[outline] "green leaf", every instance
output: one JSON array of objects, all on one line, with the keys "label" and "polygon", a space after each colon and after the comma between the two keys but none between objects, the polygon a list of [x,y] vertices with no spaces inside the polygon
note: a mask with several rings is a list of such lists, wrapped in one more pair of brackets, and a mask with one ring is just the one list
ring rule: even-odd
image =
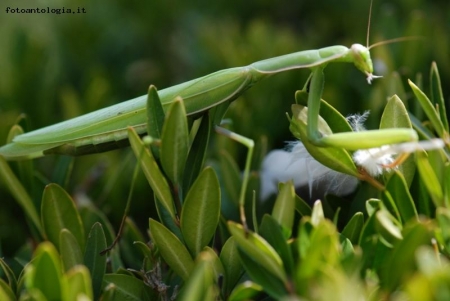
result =
[{"label": "green leaf", "polygon": [[83,257],[82,252],[78,243],[76,239],[73,235],[68,229],[65,228],[60,231],[60,251],[61,259],[63,267],[66,272],[76,265],[83,264]]},{"label": "green leaf", "polygon": [[239,194],[240,190],[236,188],[242,187],[240,186],[242,181],[240,171],[235,160],[231,156],[226,150],[220,151],[220,155],[219,159],[220,163],[221,177],[225,186],[225,190],[229,196],[230,200],[237,205],[239,200]]},{"label": "green leaf", "polygon": [[246,255],[254,259],[254,261],[265,268],[270,273],[284,283],[288,280],[283,268],[283,263],[280,257],[270,244],[259,235],[244,229],[242,226],[229,220],[228,225],[228,229],[235,239],[238,246]]},{"label": "green leaf", "polygon": [[143,281],[132,276],[127,275],[123,274],[107,274],[104,276],[103,283],[105,288],[112,284],[115,288],[113,298],[108,300],[118,301],[123,300],[135,301],[148,300],[155,300],[152,292],[151,291],[150,287],[146,286]]},{"label": "green leaf", "polygon": [[432,125],[439,137],[444,138],[444,132],[445,134],[444,126],[440,118],[438,113],[431,102],[425,94],[425,93],[420,90],[411,80],[407,80],[414,93],[417,99],[420,103],[424,111]]},{"label": "green leaf", "polygon": [[439,242],[443,245],[445,250],[446,250],[447,254],[450,254],[450,210],[446,208],[440,207],[436,209],[436,219],[439,226],[437,230],[438,234],[436,235],[439,240]]},{"label": "green leaf", "polygon": [[408,188],[405,180],[399,172],[395,170],[392,174],[388,181],[386,185],[386,189],[390,194],[396,205],[403,222],[404,223],[408,222],[411,219],[418,219],[418,214],[413,200]]},{"label": "green leaf", "polygon": [[220,255],[220,259],[224,268],[225,273],[223,289],[223,294],[228,296],[236,284],[242,272],[242,265],[238,253],[236,239],[232,236],[226,241],[222,248]]},{"label": "green leaf", "polygon": [[10,267],[4,260],[3,258],[0,258],[0,266],[3,272],[1,274],[6,278],[8,282],[7,284],[11,289],[12,291],[16,291],[17,287],[17,282],[16,277],[14,273]]},{"label": "green leaf", "polygon": [[62,269],[60,263],[60,259],[56,249],[50,242],[42,242],[37,248],[33,257],[33,261],[25,270],[25,285],[28,291],[35,289],[39,291],[49,300],[61,300],[61,289]]},{"label": "green leaf", "polygon": [[187,280],[181,292],[177,299],[178,300],[186,301],[195,300],[217,300],[218,295],[217,293],[217,289],[214,288],[215,277],[213,269],[213,265],[212,261],[214,260],[210,255],[208,251],[204,253],[200,253],[198,260],[190,276]]},{"label": "green leaf", "polygon": [[[159,139],[161,136],[165,115],[156,87],[154,85],[150,85],[148,92],[147,101],[146,105],[147,105],[146,111],[147,115],[147,133],[151,138]],[[152,150],[154,155],[158,158],[160,157],[159,152],[159,147],[152,145]]]},{"label": "green leaf", "polygon": [[141,162],[141,167],[150,185],[158,200],[164,208],[166,208],[170,215],[170,216],[174,221],[176,219],[175,215],[175,211],[171,191],[166,179],[163,175],[159,167],[150,151],[146,148],[141,140],[133,128],[128,128],[128,135],[130,142],[130,144],[137,159],[137,160]]},{"label": "green leaf", "polygon": [[101,288],[106,268],[107,261],[107,257],[99,254],[107,247],[105,235],[103,228],[101,224],[97,222],[92,227],[87,239],[86,248],[84,255],[84,263],[89,270],[92,278],[92,285],[95,298],[96,300],[100,296]]},{"label": "green leaf", "polygon": [[445,103],[442,88],[441,82],[436,62],[432,62],[430,74],[431,97],[432,102],[434,103],[437,108],[439,112],[439,116],[442,123],[446,132],[449,132],[449,126],[447,116]]},{"label": "green leaf", "polygon": [[274,275],[266,266],[260,263],[257,259],[246,252],[239,247],[238,252],[241,259],[242,264],[250,277],[250,279],[260,285],[268,295],[270,295],[274,300],[278,300],[287,295],[286,287],[286,283],[279,278]]},{"label": "green leaf", "polygon": [[277,196],[272,212],[272,216],[277,223],[282,227],[284,235],[286,239],[290,237],[292,233],[292,229],[294,221],[295,205],[295,191],[294,186],[292,180],[284,184],[280,184],[280,190]]},{"label": "green leaf", "polygon": [[285,269],[288,275],[292,275],[294,267],[294,261],[292,251],[290,247],[287,242],[288,237],[283,234],[282,227],[276,219],[272,216],[265,214],[261,223],[260,230],[259,234],[274,248],[281,258]]},{"label": "green leaf", "polygon": [[5,301],[13,301],[17,300],[17,299],[13,291],[12,287],[9,286],[4,280],[0,278],[0,300]]},{"label": "green leaf", "polygon": [[194,262],[188,251],[179,239],[162,224],[150,218],[149,224],[151,236],[154,242],[160,251],[161,256],[163,257],[166,262],[173,270],[176,273],[185,281],[188,279],[191,272],[194,266]]},{"label": "green leaf", "polygon": [[214,279],[218,279],[224,275],[225,271],[223,265],[220,260],[215,250],[214,251],[211,247],[207,246],[203,250],[197,257],[196,259],[196,263],[200,262],[198,261],[204,260],[208,261],[213,269],[213,277]]},{"label": "green leaf", "polygon": [[0,155],[0,179],[9,190],[12,196],[16,199],[17,203],[21,206],[30,220],[41,236],[44,236],[44,232],[41,226],[39,216],[31,198],[28,194],[26,190],[21,183],[17,178],[13,172],[4,158]]},{"label": "green leaf", "polygon": [[206,155],[207,147],[208,146],[211,128],[211,123],[209,118],[209,114],[205,114],[202,118],[199,128],[197,132],[190,148],[184,172],[183,185],[183,191],[188,191],[192,184],[198,176],[203,167]]},{"label": "green leaf", "polygon": [[182,233],[187,246],[191,253],[194,257],[210,242],[216,230],[219,221],[221,204],[219,183],[215,172],[211,167],[207,167],[202,172],[192,186],[187,195],[182,208],[180,223]]},{"label": "green leaf", "polygon": [[86,267],[82,265],[78,265],[73,268],[67,273],[63,276],[62,283],[62,291],[63,301],[77,301],[83,298],[86,298],[86,300],[93,300],[93,294],[92,290],[91,279],[89,271]]},{"label": "green leaf", "polygon": [[[405,106],[401,99],[397,95],[393,95],[388,101],[383,112],[380,123],[380,129],[399,128],[412,128],[412,124]],[[410,156],[399,168],[403,173],[409,188],[413,179],[415,171],[415,164],[413,156]]]},{"label": "green leaf", "polygon": [[[311,156],[324,165],[332,169],[340,172],[358,177],[358,171],[349,153],[342,148],[332,147],[319,147],[311,143],[308,138],[306,128],[307,108],[299,105],[292,105],[292,109],[293,115],[291,120],[290,129],[293,134],[302,141]],[[319,124],[320,122],[323,128],[328,126],[324,120],[320,118]],[[332,134],[331,129],[321,131],[325,134]]]},{"label": "green leaf", "polygon": [[394,215],[397,220],[401,221],[401,216],[396,203],[394,201],[389,191],[388,190],[384,190],[382,193],[381,197],[383,205],[385,206],[392,215]]},{"label": "green leaf", "polygon": [[168,110],[164,124],[161,137],[161,147],[160,152],[162,168],[170,180],[175,184],[179,184],[182,178],[189,148],[189,135],[186,112],[183,102],[181,98],[176,98]]},{"label": "green leaf", "polygon": [[[320,111],[320,115],[327,123],[330,127],[333,133],[346,132],[351,132],[352,128],[351,127],[344,116],[338,111],[324,100],[321,99]],[[298,90],[295,94],[296,103],[307,107],[308,93],[302,90]]]},{"label": "green leaf", "polygon": [[398,221],[386,210],[380,210],[375,214],[376,218],[376,228],[378,232],[384,240],[386,242],[390,245],[392,245],[397,242],[403,239],[401,232],[401,227]]},{"label": "green leaf", "polygon": [[429,245],[432,236],[426,224],[415,222],[404,229],[403,234],[403,239],[396,244],[393,250],[390,254],[390,258],[385,261],[382,271],[380,273],[381,281],[381,285],[391,291],[393,291],[404,282],[404,280],[412,274],[416,268],[415,259],[417,248],[422,245]]},{"label": "green leaf", "polygon": [[316,275],[320,275],[328,267],[330,268],[335,266],[339,260],[341,247],[338,238],[338,234],[334,225],[328,220],[324,219],[311,231],[309,244],[304,251],[304,258],[296,271],[297,272],[296,277],[297,291],[301,290],[306,287],[310,281],[314,281]]},{"label": "green leaf", "polygon": [[55,184],[50,184],[45,187],[42,199],[41,208],[41,217],[43,228],[48,239],[59,249],[60,245],[59,239],[61,230],[65,228],[69,230],[76,239],[81,249],[84,249],[85,241],[84,229],[78,212],[72,199],[64,189]]},{"label": "green leaf", "polygon": [[350,241],[353,245],[358,244],[360,238],[364,223],[364,216],[362,212],[356,212],[349,221],[344,228],[342,232],[342,235],[349,239]]},{"label": "green leaf", "polygon": [[295,208],[298,213],[302,216],[310,216],[312,211],[312,210],[309,204],[297,195],[295,195]]},{"label": "green leaf", "polygon": [[232,292],[227,300],[230,301],[239,301],[252,300],[256,300],[256,296],[260,293],[263,292],[263,287],[251,281],[246,281],[242,283],[236,286],[236,287]]},{"label": "green leaf", "polygon": [[436,206],[441,206],[444,204],[443,195],[443,191],[436,174],[431,165],[425,152],[416,152],[416,158],[417,166],[420,176],[420,177],[433,201]]}]

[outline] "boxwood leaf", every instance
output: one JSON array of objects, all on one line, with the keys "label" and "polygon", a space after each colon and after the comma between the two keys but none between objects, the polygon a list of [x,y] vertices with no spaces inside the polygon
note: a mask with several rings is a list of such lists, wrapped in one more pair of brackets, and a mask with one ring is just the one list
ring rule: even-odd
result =
[{"label": "boxwood leaf", "polygon": [[168,183],[161,171],[151,152],[146,148],[134,129],[129,127],[128,131],[128,135],[130,142],[130,144],[137,159],[141,163],[141,167],[150,185],[158,200],[167,210],[173,220],[175,220],[175,212],[172,194]]},{"label": "boxwood leaf", "polygon": [[232,292],[228,299],[228,301],[240,301],[251,300],[255,300],[257,295],[262,292],[263,292],[263,287],[254,282],[250,281],[246,281],[242,283],[236,286],[236,287]]},{"label": "boxwood leaf", "polygon": [[229,230],[235,239],[238,246],[246,255],[254,259],[254,261],[265,268],[270,273],[284,283],[287,281],[287,277],[283,268],[283,264],[281,258],[270,244],[259,235],[244,229],[242,226],[229,220],[228,225]]},{"label": "boxwood leaf", "polygon": [[272,212],[272,216],[277,223],[282,227],[284,236],[286,239],[290,237],[292,233],[292,229],[294,221],[295,205],[295,191],[294,186],[292,180],[284,184],[280,184],[280,189],[275,202]]},{"label": "boxwood leaf", "polygon": [[221,204],[220,191],[219,182],[216,173],[211,167],[206,167],[201,173],[188,192],[182,208],[180,223],[182,233],[187,246],[191,253],[194,257],[210,242],[216,230],[219,221]]},{"label": "boxwood leaf", "polygon": [[[147,134],[153,138],[158,139],[161,137],[162,129],[164,121],[165,116],[163,108],[156,88],[154,85],[150,85],[148,92],[147,101],[146,106],[147,104]],[[159,147],[152,145],[152,150],[155,157],[159,158]]]},{"label": "boxwood leaf", "polygon": [[86,248],[84,255],[84,263],[89,270],[92,278],[92,285],[95,298],[96,299],[100,296],[101,288],[106,268],[107,261],[107,257],[99,254],[108,247],[107,246],[105,234],[102,225],[97,221],[92,227],[90,231],[87,239]]},{"label": "boxwood leaf", "polygon": [[43,228],[48,239],[59,249],[60,244],[59,242],[61,230],[65,228],[69,230],[76,239],[81,249],[84,249],[85,241],[84,229],[78,212],[72,199],[66,191],[57,184],[50,184],[45,187],[42,199],[41,210],[41,217]]},{"label": "boxwood leaf", "polygon": [[63,301],[77,301],[84,298],[88,300],[94,300],[93,296],[91,279],[88,268],[82,265],[78,265],[73,268],[65,274],[62,280],[63,296]]},{"label": "boxwood leaf", "polygon": [[204,162],[206,155],[207,148],[209,141],[211,129],[211,124],[209,116],[209,113],[203,116],[199,127],[196,133],[193,141],[189,151],[184,172],[183,181],[183,191],[188,191],[191,186],[201,171],[203,167]]},{"label": "boxwood leaf", "polygon": [[281,226],[278,221],[276,221],[274,217],[266,214],[263,218],[260,228],[260,234],[276,251],[280,256],[283,262],[284,268],[287,272],[288,275],[292,275],[294,266],[294,261],[291,249],[287,242],[288,237],[285,236]]},{"label": "boxwood leaf", "polygon": [[150,233],[153,240],[156,245],[160,251],[161,255],[169,266],[185,281],[188,279],[191,272],[194,266],[194,262],[191,256],[183,243],[171,232],[162,224],[152,219],[149,220]]},{"label": "boxwood leaf", "polygon": [[61,230],[60,237],[59,242],[60,240],[60,250],[61,260],[63,265],[64,271],[68,271],[73,267],[77,265],[83,264],[83,254],[79,245],[76,239],[73,235],[68,229],[65,228]]},{"label": "boxwood leaf", "polygon": [[25,269],[25,285],[28,291],[35,289],[41,292],[45,296],[47,300],[60,300],[62,295],[61,281],[62,277],[62,270],[59,255],[53,244],[49,242],[42,242],[37,248],[34,255],[32,263]]},{"label": "boxwood leaf", "polygon": [[[216,300],[217,296],[217,291],[213,288],[215,281],[215,277],[213,269],[213,260],[210,256],[210,254],[201,253],[190,276],[187,280],[181,292],[177,299],[178,300],[186,301],[195,300]],[[211,294],[216,295],[212,298]]]},{"label": "boxwood leaf", "polygon": [[181,98],[176,98],[169,108],[162,130],[160,155],[162,167],[165,173],[174,184],[179,184],[182,178],[189,148],[189,135],[188,126],[185,107]]},{"label": "boxwood leaf", "polygon": [[[309,153],[318,161],[331,169],[357,177],[358,173],[357,169],[349,153],[342,148],[332,147],[319,147],[311,143],[307,135],[307,127],[306,123],[307,117],[307,108],[299,105],[292,105],[292,109],[293,115],[291,120],[290,129],[293,134],[302,141]],[[328,135],[332,134],[331,130],[323,119],[320,118],[321,122],[322,132]],[[328,130],[324,128],[328,126]]]},{"label": "boxwood leaf", "polygon": [[437,133],[439,137],[443,138],[444,136],[445,131],[444,126],[441,120],[439,115],[434,106],[424,92],[421,91],[420,88],[415,85],[412,81],[408,79],[408,82],[414,93],[417,99],[421,105],[430,122]]},{"label": "boxwood leaf", "polygon": [[407,184],[402,174],[397,171],[394,171],[386,184],[386,190],[389,192],[397,206],[400,215],[404,223],[408,221],[413,218],[418,219],[418,214],[414,202],[407,186]]},{"label": "boxwood leaf", "polygon": [[239,279],[242,272],[242,265],[238,254],[237,245],[235,238],[233,236],[228,238],[228,239],[223,246],[220,255],[220,259],[224,268],[225,274],[224,280],[223,291],[224,295],[228,295],[232,290]]},{"label": "boxwood leaf", "polygon": [[132,301],[151,300],[155,300],[155,297],[151,291],[150,287],[146,286],[143,281],[132,276],[127,275],[123,274],[108,274],[104,275],[103,284],[106,289],[109,285],[113,284],[115,288],[112,300],[127,300]]},{"label": "boxwood leaf", "polygon": [[[380,123],[380,129],[399,128],[412,128],[412,124],[405,106],[401,99],[397,95],[393,95],[388,101],[383,112]],[[414,176],[415,172],[415,166],[414,157],[410,156],[399,168],[403,174],[406,180],[408,187],[410,186]]]},{"label": "boxwood leaf", "polygon": [[431,99],[437,108],[439,112],[440,119],[443,125],[446,132],[449,132],[449,126],[447,116],[445,103],[443,95],[441,82],[436,62],[432,62],[430,74],[431,97]]},{"label": "boxwood leaf", "polygon": [[350,242],[354,245],[358,243],[363,228],[364,222],[364,216],[362,212],[356,212],[352,217],[343,229],[342,234],[343,235],[350,240]]}]

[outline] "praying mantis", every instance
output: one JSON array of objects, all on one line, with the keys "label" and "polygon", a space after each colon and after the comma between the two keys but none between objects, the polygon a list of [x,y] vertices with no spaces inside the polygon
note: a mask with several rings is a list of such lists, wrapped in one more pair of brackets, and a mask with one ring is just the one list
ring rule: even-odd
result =
[{"label": "praying mantis", "polygon": [[[324,84],[324,68],[331,63],[353,63],[355,67],[365,74],[369,84],[374,79],[372,62],[369,48],[359,44],[354,44],[349,48],[342,46],[332,46],[314,50],[307,50],[259,61],[244,67],[226,69],[183,83],[162,90],[158,92],[164,111],[168,108],[175,98],[179,97],[183,99],[186,110],[188,116],[198,115],[220,104],[233,101],[248,89],[265,78],[290,70],[307,68],[312,70],[308,100],[308,121],[307,128],[309,140],[317,146],[341,147],[350,150],[369,148],[390,144],[417,140],[417,133],[411,129],[390,129],[366,131],[362,133],[355,132],[341,133],[325,136],[320,133],[318,129],[320,102]],[[27,133],[16,136],[10,143],[0,148],[0,155],[9,160],[30,159],[37,158],[49,154],[79,155],[101,151],[102,147],[123,140],[127,138],[127,127],[133,127],[138,134],[144,134],[146,130],[146,95],[144,95],[79,117]]]},{"label": "praying mantis", "polygon": [[[157,93],[165,112],[178,96],[182,99],[188,116],[197,116],[221,104],[233,101],[248,89],[264,79],[276,74],[295,69],[311,69],[308,102],[308,115],[307,130],[308,140],[316,146],[343,148],[349,150],[367,149],[383,145],[419,140],[415,130],[405,128],[376,130],[360,132],[349,132],[326,135],[321,134],[319,130],[319,119],[320,101],[324,84],[324,69],[328,64],[341,62],[354,64],[356,68],[365,74],[369,83],[378,76],[373,75],[373,65],[369,49],[377,44],[368,47],[369,33],[368,29],[366,46],[354,43],[350,48],[343,46],[332,46],[314,50],[307,50],[258,61],[247,66],[226,69],[161,90]],[[128,138],[127,127],[133,127],[139,135],[145,134],[147,121],[146,106],[147,95],[145,95],[37,130],[18,135],[8,144],[0,147],[0,155],[9,160],[33,159],[50,154],[81,155],[117,148],[116,144]],[[369,13],[369,29],[372,2]]]}]

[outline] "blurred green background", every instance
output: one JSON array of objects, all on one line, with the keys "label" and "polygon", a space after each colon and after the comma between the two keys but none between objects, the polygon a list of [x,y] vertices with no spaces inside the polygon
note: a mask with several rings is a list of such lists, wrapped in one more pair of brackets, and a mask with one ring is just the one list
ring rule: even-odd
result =
[{"label": "blurred green background", "polygon": [[[149,85],[154,84],[160,89],[225,68],[240,66],[259,60],[297,51],[336,45],[366,44],[369,1],[356,0],[238,1],[100,1],[96,0],[28,1],[6,0],[0,6],[0,144],[4,143],[7,133],[20,114],[26,114],[26,126],[29,131],[145,94]],[[365,76],[349,64],[330,65],[325,72],[326,80],[324,97],[345,115],[371,109],[372,114],[367,127],[376,127],[379,114],[387,97],[396,92],[389,89],[390,73],[397,71],[405,83],[407,78],[415,79],[422,73],[425,90],[431,61],[436,61],[440,70],[445,96],[449,96],[450,62],[450,2],[446,0],[401,0],[393,1],[375,0],[373,5],[370,43],[403,36],[422,36],[423,39],[374,48],[372,54],[377,74],[385,75],[371,86],[366,83]],[[64,182],[59,169],[67,160],[56,157],[35,160],[37,184],[29,188],[38,207],[44,185],[50,181],[60,182],[72,195],[84,196],[93,201],[118,224],[129,190],[133,160],[125,161],[130,152],[126,149],[74,159],[72,175]],[[293,140],[285,113],[290,111],[295,91],[302,88],[308,74],[308,70],[297,70],[276,76],[254,87],[231,105],[229,116],[236,132],[258,140],[266,136],[268,148],[283,148],[285,140]],[[12,253],[28,236],[22,211],[0,183],[0,241],[4,253]],[[136,189],[132,215],[144,228],[152,214],[152,198],[145,180],[141,179]],[[7,8],[85,8],[86,14],[6,14]],[[405,87],[405,98],[412,96],[409,88]],[[242,160],[242,150],[237,153]]]}]

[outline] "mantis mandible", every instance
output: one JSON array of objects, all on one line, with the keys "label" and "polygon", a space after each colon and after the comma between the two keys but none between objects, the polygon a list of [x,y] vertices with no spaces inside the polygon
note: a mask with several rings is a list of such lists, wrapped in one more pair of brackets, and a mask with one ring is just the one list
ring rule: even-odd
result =
[{"label": "mantis mandible", "polygon": [[[354,43],[350,48],[343,46],[332,46],[314,50],[301,51],[256,62],[246,66],[226,69],[158,91],[158,95],[165,111],[176,97],[182,97],[188,116],[198,115],[222,103],[233,101],[249,88],[267,77],[290,70],[307,68],[312,70],[308,100],[308,116],[307,131],[310,141],[318,146],[340,147],[350,150],[373,148],[383,145],[418,140],[416,132],[411,129],[389,129],[342,133],[323,136],[318,129],[320,102],[324,84],[324,69],[328,64],[337,62],[350,63],[366,75],[369,85],[376,76],[373,75],[373,66],[370,54],[370,47]],[[146,130],[146,95],[144,95],[76,118],[16,136],[10,143],[0,148],[0,155],[9,160],[30,159],[50,154],[80,155],[107,150],[115,143],[127,139],[127,127],[134,127],[138,134],[144,134]]]}]

